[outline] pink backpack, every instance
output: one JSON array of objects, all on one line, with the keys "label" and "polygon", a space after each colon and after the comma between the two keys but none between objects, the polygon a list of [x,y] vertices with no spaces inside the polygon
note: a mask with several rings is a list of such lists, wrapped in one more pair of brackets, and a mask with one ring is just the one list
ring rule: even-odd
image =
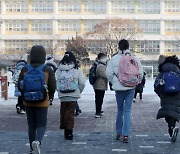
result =
[{"label": "pink backpack", "polygon": [[134,57],[135,56],[133,56],[128,53],[124,54],[123,54],[121,59],[119,63],[118,74],[118,78],[121,84],[126,87],[133,87],[137,86],[140,80],[139,79],[139,67],[137,62]]}]

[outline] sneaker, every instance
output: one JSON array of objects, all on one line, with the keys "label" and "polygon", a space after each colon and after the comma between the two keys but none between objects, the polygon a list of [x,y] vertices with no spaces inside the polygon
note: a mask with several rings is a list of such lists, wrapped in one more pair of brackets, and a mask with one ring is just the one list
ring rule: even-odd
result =
[{"label": "sneaker", "polygon": [[81,114],[83,112],[79,109],[75,114],[75,116],[77,116]]},{"label": "sneaker", "polygon": [[51,105],[52,105],[53,100],[51,98],[49,101],[50,106]]},{"label": "sneaker", "polygon": [[101,114],[97,114],[96,113],[95,118],[101,118],[103,116]]},{"label": "sneaker", "polygon": [[17,107],[16,110],[17,110],[17,114],[20,114],[20,107]]},{"label": "sneaker", "polygon": [[40,145],[39,141],[34,141],[32,142],[33,154],[40,154]]},{"label": "sneaker", "polygon": [[133,98],[133,102],[137,101],[135,100],[137,99]]},{"label": "sneaker", "polygon": [[168,131],[171,138],[173,134],[173,127],[169,128]]},{"label": "sneaker", "polygon": [[29,154],[33,154],[33,149],[32,151],[31,149]]},{"label": "sneaker", "polygon": [[179,128],[175,127],[173,130],[171,141],[174,142],[172,143],[176,142],[177,137],[179,130]]},{"label": "sneaker", "polygon": [[102,117],[104,115],[104,111],[101,111],[100,114]]},{"label": "sneaker", "polygon": [[129,143],[129,141],[128,136],[124,136],[123,143]]},{"label": "sneaker", "polygon": [[22,111],[21,109],[20,114],[25,114],[26,113],[23,109]]},{"label": "sneaker", "polygon": [[122,135],[118,134],[116,136],[116,140],[120,140],[121,136]]}]

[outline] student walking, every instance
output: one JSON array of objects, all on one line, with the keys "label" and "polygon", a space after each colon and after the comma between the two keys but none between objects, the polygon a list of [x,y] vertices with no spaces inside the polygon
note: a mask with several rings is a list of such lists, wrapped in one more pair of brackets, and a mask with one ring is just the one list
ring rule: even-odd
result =
[{"label": "student walking", "polygon": [[21,93],[18,89],[18,82],[20,73],[23,67],[27,65],[27,62],[23,60],[21,60],[17,62],[15,70],[13,74],[13,77],[12,78],[15,85],[15,89],[14,94],[15,97],[18,97],[18,101],[16,105],[17,114],[25,114],[25,106],[23,104],[23,97]]},{"label": "student walking", "polygon": [[[112,57],[112,58],[108,63],[106,71],[107,77],[109,81],[112,85],[112,89],[114,90],[116,94],[117,108],[118,109],[116,123],[116,130],[117,134],[116,135],[116,139],[119,140],[123,135],[123,140],[124,144],[129,142],[129,138],[131,121],[131,108],[135,90],[135,87],[143,77],[143,70],[140,61],[134,56],[132,56],[130,51],[129,50],[129,43],[128,41],[123,39],[119,43],[119,53]],[[125,75],[128,74],[130,75]]]},{"label": "student walking", "polygon": [[48,109],[49,105],[49,99],[54,94],[56,87],[56,83],[55,76],[53,70],[49,67],[45,65],[44,65],[46,57],[46,53],[44,47],[37,45],[38,46],[33,46],[30,52],[30,65],[25,66],[21,71],[18,83],[18,87],[22,94],[24,99],[24,104],[26,107],[27,118],[28,126],[28,131],[30,146],[30,154],[40,154],[40,146],[46,130],[47,118]]},{"label": "student walking", "polygon": [[67,51],[64,56],[60,63],[59,67],[56,73],[57,87],[58,95],[61,102],[60,115],[60,129],[64,129],[64,135],[65,139],[69,140],[73,140],[74,116],[75,110],[77,105],[77,101],[80,97],[80,95],[82,92],[85,86],[85,77],[83,73],[80,68],[78,68],[76,59],[73,53],[69,51]]},{"label": "student walking", "polygon": [[179,131],[179,128],[176,127],[176,123],[179,122],[180,116],[180,109],[179,111],[180,105],[180,67],[178,57],[174,55],[175,56],[170,56],[165,58],[163,62],[162,60],[160,64],[159,62],[159,73],[155,81],[154,85],[154,89],[156,93],[160,98],[160,101],[161,107],[158,112],[157,117],[157,119],[164,118],[168,125],[168,131],[172,142],[175,142]]},{"label": "student walking", "polygon": [[[79,116],[82,112],[82,110],[81,110],[78,102],[77,101],[76,111],[75,112],[75,116]],[[79,60],[77,60],[77,65],[79,69],[81,66],[81,61]]]},{"label": "student walking", "polygon": [[97,57],[97,59],[96,64],[97,64],[96,68],[95,72],[96,70],[96,80],[93,86],[95,93],[95,105],[96,109],[95,118],[101,118],[103,115],[102,107],[103,103],[104,95],[105,95],[105,91],[106,91],[108,87],[108,83],[106,75],[106,70],[107,56],[103,53],[99,53]]},{"label": "student walking", "polygon": [[135,91],[133,102],[137,101],[136,100],[137,95],[139,92],[140,101],[142,101],[142,98],[143,90],[145,86],[146,81],[145,77],[146,73],[144,72],[143,78],[141,82],[136,86]]},{"label": "student walking", "polygon": [[[54,72],[55,73],[57,69],[57,64],[55,62],[53,57],[48,57],[45,63],[47,66],[51,67]],[[50,105],[52,105],[52,103],[54,99],[54,95],[52,96],[51,97],[49,100]]]}]

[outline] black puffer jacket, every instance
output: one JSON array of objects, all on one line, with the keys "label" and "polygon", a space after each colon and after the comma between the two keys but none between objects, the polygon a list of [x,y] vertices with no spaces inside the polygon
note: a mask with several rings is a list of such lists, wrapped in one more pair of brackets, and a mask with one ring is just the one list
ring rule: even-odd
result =
[{"label": "black puffer jacket", "polygon": [[178,73],[180,73],[180,68],[175,65],[170,63],[166,63],[161,66],[161,70],[162,70],[157,77],[155,81],[154,87],[156,92],[160,98],[161,103],[161,107],[158,112],[157,117],[157,119],[164,118],[168,116],[171,117],[177,121],[179,121],[180,117],[180,93],[176,95],[172,96],[170,96],[166,95],[161,92],[160,91],[159,86],[159,82],[161,78],[162,74],[162,72],[170,72],[171,71]]}]

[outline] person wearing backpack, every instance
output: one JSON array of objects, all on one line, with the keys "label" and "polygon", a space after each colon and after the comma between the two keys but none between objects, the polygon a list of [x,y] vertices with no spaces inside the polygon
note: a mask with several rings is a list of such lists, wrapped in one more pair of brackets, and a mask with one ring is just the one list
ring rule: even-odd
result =
[{"label": "person wearing backpack", "polygon": [[22,70],[19,77],[18,83],[18,87],[22,94],[24,99],[24,104],[26,107],[27,118],[28,126],[28,133],[30,145],[30,154],[40,154],[40,146],[46,130],[47,120],[47,116],[49,104],[49,99],[51,99],[56,89],[56,84],[55,75],[52,69],[44,64],[46,59],[46,53],[44,47],[39,45],[38,45],[31,47],[30,56],[30,64],[25,66]]},{"label": "person wearing backpack", "polygon": [[[55,73],[57,69],[57,64],[55,62],[53,57],[48,57],[45,63],[47,66],[51,67],[54,72]],[[53,98],[49,100],[50,104],[51,106],[54,99],[54,96],[51,97]]]},{"label": "person wearing backpack", "polygon": [[131,53],[129,49],[129,42],[124,39],[119,41],[119,53],[112,57],[112,58],[108,63],[106,70],[107,77],[109,82],[112,84],[112,88],[115,92],[116,94],[117,108],[118,109],[116,123],[116,139],[119,140],[122,136],[124,144],[129,142],[129,138],[131,121],[131,108],[134,95],[135,91],[135,86],[142,80],[143,74],[143,70],[140,62],[137,57],[131,55]]},{"label": "person wearing backpack", "polygon": [[[75,116],[79,116],[82,112],[82,110],[81,110],[78,102],[77,101],[76,111],[75,112]],[[81,66],[81,61],[79,60],[77,60],[77,65],[79,69]]]},{"label": "person wearing backpack", "polygon": [[176,123],[179,122],[180,116],[180,67],[178,57],[174,55],[175,56],[172,56],[166,57],[164,61],[161,61],[163,62],[159,64],[159,73],[157,77],[156,78],[154,85],[154,90],[159,97],[160,97],[160,101],[161,107],[158,112],[157,117],[157,119],[164,118],[168,125],[168,131],[172,142],[175,142],[180,128],[176,127]]},{"label": "person wearing backpack", "polygon": [[23,104],[23,97],[21,93],[18,89],[18,81],[20,73],[23,67],[27,65],[27,62],[23,60],[21,60],[17,62],[15,70],[12,77],[13,83],[15,84],[15,88],[14,95],[16,97],[18,97],[18,101],[16,105],[17,114],[25,114],[25,106]]},{"label": "person wearing backpack", "polygon": [[95,92],[95,105],[96,109],[95,118],[101,118],[103,115],[102,107],[105,91],[106,91],[108,87],[108,83],[106,75],[106,70],[107,56],[103,53],[99,53],[97,57],[97,61],[96,64],[97,64],[95,72],[96,74],[96,80],[94,84],[93,83],[93,87]]},{"label": "person wearing backpack", "polygon": [[64,131],[64,135],[65,139],[69,140],[73,140],[74,117],[75,110],[77,105],[77,101],[80,97],[80,95],[82,92],[85,86],[85,77],[81,69],[78,67],[76,59],[74,55],[71,51],[67,51],[64,56],[60,63],[58,70],[56,71],[57,89],[59,98],[61,103],[60,114],[60,129],[63,129]]},{"label": "person wearing backpack", "polygon": [[140,101],[141,100],[142,102],[142,95],[144,87],[145,87],[146,79],[145,77],[146,73],[144,72],[143,78],[141,82],[136,86],[135,91],[133,102],[137,101],[136,100],[136,97],[139,92]]}]

